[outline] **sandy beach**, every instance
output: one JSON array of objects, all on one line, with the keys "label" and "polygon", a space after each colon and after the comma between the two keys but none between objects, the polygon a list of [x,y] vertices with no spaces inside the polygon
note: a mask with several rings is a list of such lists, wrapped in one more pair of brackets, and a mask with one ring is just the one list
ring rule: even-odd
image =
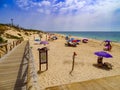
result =
[{"label": "sandy beach", "polygon": [[[88,86],[92,86],[94,89],[101,90],[115,90],[111,87],[117,87],[117,90],[120,90],[120,0],[0,0],[0,90],[24,90],[24,88],[27,90],[49,90],[49,87],[59,86],[62,89],[67,90],[69,89],[72,90],[71,84],[77,83],[77,86],[81,82],[91,80],[96,84],[95,88],[92,82]],[[45,47],[48,49],[48,68],[46,71],[46,66],[44,60],[42,61],[41,70],[40,72],[40,63],[39,50]],[[96,52],[100,51],[105,51],[101,53],[108,53],[110,57],[109,58],[101,55],[96,56]],[[117,84],[111,81],[110,79],[106,79],[107,82],[102,81],[105,77],[113,77],[112,79],[117,82]],[[100,84],[92,79],[102,79]],[[41,55],[42,59],[46,60],[45,53]],[[48,44],[41,44],[41,41],[47,41]],[[83,39],[88,39],[88,42],[82,42]],[[103,87],[103,89],[96,89],[97,86]],[[80,84],[85,88],[89,89],[86,85]],[[64,89],[64,85],[71,86]],[[50,40],[53,39],[54,35],[54,39],[58,36],[57,40]],[[113,78],[118,76],[119,80]],[[108,43],[103,43],[106,39]],[[65,40],[67,35],[69,39]],[[72,70],[72,66],[74,66],[74,70]],[[104,83],[108,84],[106,87]],[[70,40],[74,38],[74,41]],[[70,44],[72,46],[66,46]],[[109,68],[109,70],[104,68]],[[112,82],[110,85],[109,82]],[[80,90],[84,90],[85,89],[80,89]],[[78,90],[79,90],[79,86],[78,86]],[[74,42],[80,42],[78,43]]]},{"label": "sandy beach", "polygon": [[[97,63],[97,57],[94,53],[94,52],[103,50],[103,45],[101,45],[101,41],[90,39],[89,38],[89,42],[85,44],[85,43],[80,42],[78,46],[77,44],[77,47],[71,47],[65,46],[65,38],[64,38],[60,35],[56,35],[58,36],[58,40],[51,41],[50,40],[48,45],[45,46],[48,47],[49,51],[48,52],[48,70],[46,71],[44,71],[45,69],[45,65],[42,65],[42,70],[45,72],[38,74],[38,80],[40,84],[40,88],[43,89],[44,89],[47,87],[55,86],[58,85],[71,83],[75,82],[79,82],[93,79],[105,77],[117,75],[120,75],[120,43],[112,43],[113,48],[112,49],[109,53],[114,57],[112,58],[103,58],[103,62],[108,62],[112,64],[113,65],[113,69],[108,71],[108,70],[101,69],[94,66],[92,65]],[[36,67],[37,72],[39,69],[39,53],[37,49],[39,48],[46,47],[43,45],[39,44],[35,44],[34,37],[34,36],[31,36],[30,41],[30,42],[32,49]],[[72,60],[73,52],[77,52],[77,56],[75,58],[75,66],[73,71],[71,75],[70,72],[72,68]],[[42,39],[42,40],[46,40],[46,35],[44,35]],[[38,37],[37,34],[35,37]],[[77,38],[78,40],[78,37],[74,37]],[[81,39],[80,37],[79,39]]]}]

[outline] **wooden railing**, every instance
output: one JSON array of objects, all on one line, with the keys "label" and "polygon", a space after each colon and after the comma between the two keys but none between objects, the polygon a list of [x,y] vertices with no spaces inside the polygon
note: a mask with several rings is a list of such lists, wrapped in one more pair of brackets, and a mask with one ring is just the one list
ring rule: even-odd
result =
[{"label": "wooden railing", "polygon": [[17,41],[12,41],[14,42],[0,44],[0,58],[6,54],[10,51],[16,46],[22,42],[22,40],[15,40]]},{"label": "wooden railing", "polygon": [[38,83],[38,79],[37,72],[35,68],[35,65],[33,56],[32,51],[30,47],[29,41],[28,40],[25,50],[28,54],[29,52],[29,56],[27,57],[29,57],[28,62],[28,67],[27,80],[27,90],[40,90],[39,84]]}]

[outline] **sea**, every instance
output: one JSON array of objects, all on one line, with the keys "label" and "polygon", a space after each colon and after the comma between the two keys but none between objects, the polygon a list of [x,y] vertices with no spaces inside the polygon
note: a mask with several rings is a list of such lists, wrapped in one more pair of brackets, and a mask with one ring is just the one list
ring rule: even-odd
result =
[{"label": "sea", "polygon": [[76,31],[57,31],[53,32],[52,30],[52,33],[57,33],[65,35],[77,36],[78,37],[89,38],[99,40],[111,40],[112,42],[116,42],[120,43],[120,31],[115,31],[117,32],[113,31],[115,32],[112,31],[108,31],[106,32],[104,31],[105,32],[99,31],[78,31],[80,32]]}]

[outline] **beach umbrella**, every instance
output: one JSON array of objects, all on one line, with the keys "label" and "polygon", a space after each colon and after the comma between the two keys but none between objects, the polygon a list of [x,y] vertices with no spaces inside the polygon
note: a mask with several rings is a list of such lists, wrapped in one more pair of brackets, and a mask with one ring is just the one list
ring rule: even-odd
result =
[{"label": "beach umbrella", "polygon": [[99,51],[94,53],[95,55],[107,58],[113,58],[111,57],[113,56],[108,53],[103,51]]},{"label": "beach umbrella", "polygon": [[77,42],[77,40],[72,40],[72,42]]},{"label": "beach umbrella", "polygon": [[80,42],[80,40],[72,40],[72,42]]},{"label": "beach umbrella", "polygon": [[41,41],[40,44],[45,44],[43,45],[50,44],[46,41]]},{"label": "beach umbrella", "polygon": [[80,42],[80,40],[77,40],[77,42]]},{"label": "beach umbrella", "polygon": [[86,38],[82,40],[83,43],[87,43],[88,42],[88,38],[87,40]]},{"label": "beach umbrella", "polygon": [[35,41],[41,41],[39,39],[35,39]]},{"label": "beach umbrella", "polygon": [[104,40],[104,42],[112,42],[109,40]]},{"label": "beach umbrella", "polygon": [[88,41],[88,39],[86,38],[82,40]]},{"label": "beach umbrella", "polygon": [[70,40],[72,41],[76,39],[72,38]]}]

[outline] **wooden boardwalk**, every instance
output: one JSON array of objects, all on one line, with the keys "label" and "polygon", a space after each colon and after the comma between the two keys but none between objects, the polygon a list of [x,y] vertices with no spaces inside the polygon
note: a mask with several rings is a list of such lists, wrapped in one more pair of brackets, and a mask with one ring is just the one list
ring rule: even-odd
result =
[{"label": "wooden boardwalk", "polygon": [[17,46],[10,52],[4,57],[2,59],[0,62],[0,90],[25,90],[26,88],[26,84],[24,83],[26,83],[27,67],[28,66],[27,63],[28,65],[27,60],[27,56],[25,56],[24,51],[27,41],[23,41],[20,45]]},{"label": "wooden boardwalk", "polygon": [[91,80],[87,81],[79,82],[68,84],[62,85],[51,87],[46,88],[45,90],[120,90],[120,75],[116,76],[106,77],[104,78]]}]

